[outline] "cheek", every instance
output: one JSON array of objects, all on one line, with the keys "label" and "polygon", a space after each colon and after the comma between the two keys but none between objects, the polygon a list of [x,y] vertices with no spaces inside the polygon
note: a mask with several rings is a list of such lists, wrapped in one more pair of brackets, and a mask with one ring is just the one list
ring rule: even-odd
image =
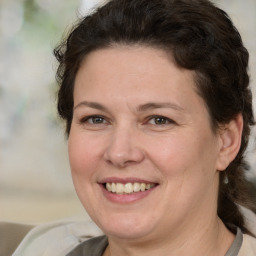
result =
[{"label": "cheek", "polygon": [[[151,150],[149,154],[152,161],[167,179],[169,182],[178,184],[180,185],[185,179],[194,182],[192,180],[199,181],[203,178],[202,177],[207,178],[205,176],[209,175],[209,172],[212,172],[212,176],[215,170],[215,166],[217,157],[216,147],[213,138],[210,134],[204,134],[188,132],[189,133],[175,134],[175,136],[169,136],[165,138],[159,139],[153,144],[150,146]],[[200,175],[201,179],[198,179]]]},{"label": "cheek", "polygon": [[88,176],[94,170],[93,166],[97,163],[97,159],[100,153],[99,150],[99,145],[97,146],[95,141],[88,138],[80,133],[74,132],[71,131],[69,138],[68,145],[69,158],[72,174],[73,176],[77,175],[82,176],[80,175]]},{"label": "cheek", "polygon": [[159,144],[159,148],[155,149],[154,160],[157,169],[161,171],[163,178],[163,184],[168,192],[164,194],[162,199],[166,204],[167,212],[170,212],[179,214],[182,212],[187,212],[189,207],[197,207],[198,202],[207,198],[213,198],[216,193],[216,183],[214,182],[215,170],[215,164],[216,158],[213,153],[214,149],[214,144],[210,144],[205,142],[206,137],[209,140],[208,136],[204,136],[204,139],[200,141],[194,134],[194,138],[188,135],[184,136],[175,136],[170,140],[166,140],[162,147],[160,142]]},{"label": "cheek", "polygon": [[162,170],[166,170],[173,169],[173,172],[178,172],[177,167],[181,168],[187,164],[185,163],[191,162],[196,154],[195,150],[191,150],[191,143],[188,139],[183,136],[178,136],[180,135],[176,134],[172,136],[167,136],[163,138],[157,138],[151,146],[146,148],[149,149],[150,147],[150,153],[148,149],[148,151],[151,157],[153,162],[157,163],[158,167]]},{"label": "cheek", "polygon": [[80,200],[88,212],[90,210],[92,203],[93,194],[93,189],[96,183],[95,169],[98,169],[98,160],[97,147],[91,143],[91,141],[82,134],[74,131],[70,133],[68,144],[69,159],[71,170],[72,177],[75,189]]}]

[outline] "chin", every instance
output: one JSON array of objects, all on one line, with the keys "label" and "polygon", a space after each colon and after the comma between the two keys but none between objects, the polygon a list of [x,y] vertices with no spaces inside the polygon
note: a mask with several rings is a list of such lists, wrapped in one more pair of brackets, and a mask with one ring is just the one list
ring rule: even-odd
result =
[{"label": "chin", "polygon": [[122,228],[118,228],[116,229],[106,229],[104,233],[109,237],[121,239],[126,240],[139,240],[144,239],[151,233],[149,229],[148,231],[148,227],[145,231],[145,229],[141,230],[136,229],[134,230],[126,230]]},{"label": "chin", "polygon": [[[102,230],[107,236],[113,237],[121,239],[139,239],[145,237],[149,234],[154,230],[154,225],[152,225],[152,221],[142,218],[137,215],[138,216],[128,216],[125,214],[126,216],[116,216],[110,219],[103,220],[99,222],[99,221],[95,220],[96,223]],[[151,223],[151,225],[148,224]]]}]

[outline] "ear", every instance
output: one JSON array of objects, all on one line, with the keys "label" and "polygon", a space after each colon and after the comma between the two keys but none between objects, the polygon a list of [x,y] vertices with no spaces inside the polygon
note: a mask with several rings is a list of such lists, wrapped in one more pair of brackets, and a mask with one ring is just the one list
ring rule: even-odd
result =
[{"label": "ear", "polygon": [[243,118],[241,114],[238,114],[235,119],[231,120],[228,124],[222,125],[224,126],[220,128],[219,132],[220,144],[220,148],[219,155],[216,168],[218,169],[216,170],[222,171],[226,169],[230,163],[234,160],[240,149],[242,132],[243,130]]}]

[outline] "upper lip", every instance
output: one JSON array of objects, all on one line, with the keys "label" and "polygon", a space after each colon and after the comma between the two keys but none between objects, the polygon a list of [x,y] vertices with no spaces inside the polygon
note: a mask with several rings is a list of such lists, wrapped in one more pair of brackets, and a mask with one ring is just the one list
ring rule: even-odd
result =
[{"label": "upper lip", "polygon": [[131,183],[138,183],[155,184],[159,184],[156,182],[144,179],[133,177],[122,178],[118,177],[109,177],[101,179],[98,183],[104,184],[105,183],[124,183],[122,184]]}]

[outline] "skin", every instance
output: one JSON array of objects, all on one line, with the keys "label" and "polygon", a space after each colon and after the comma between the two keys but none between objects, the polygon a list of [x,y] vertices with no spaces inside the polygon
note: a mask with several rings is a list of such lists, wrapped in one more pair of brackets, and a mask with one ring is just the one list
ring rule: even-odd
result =
[{"label": "skin", "polygon": [[[224,127],[221,132],[213,132],[210,125],[210,118],[203,100],[196,92],[193,71],[178,68],[169,56],[162,50],[140,46],[115,46],[110,48],[95,51],[86,56],[76,76],[74,92],[74,114],[69,139],[69,156],[74,184],[80,200],[91,217],[109,238],[109,246],[103,255],[225,255],[234,238],[217,216],[218,172],[225,169],[235,156],[240,146],[239,142],[242,126],[241,117]],[[157,184],[146,196],[138,200],[126,202],[108,200],[101,184],[105,179],[142,179]]]}]

